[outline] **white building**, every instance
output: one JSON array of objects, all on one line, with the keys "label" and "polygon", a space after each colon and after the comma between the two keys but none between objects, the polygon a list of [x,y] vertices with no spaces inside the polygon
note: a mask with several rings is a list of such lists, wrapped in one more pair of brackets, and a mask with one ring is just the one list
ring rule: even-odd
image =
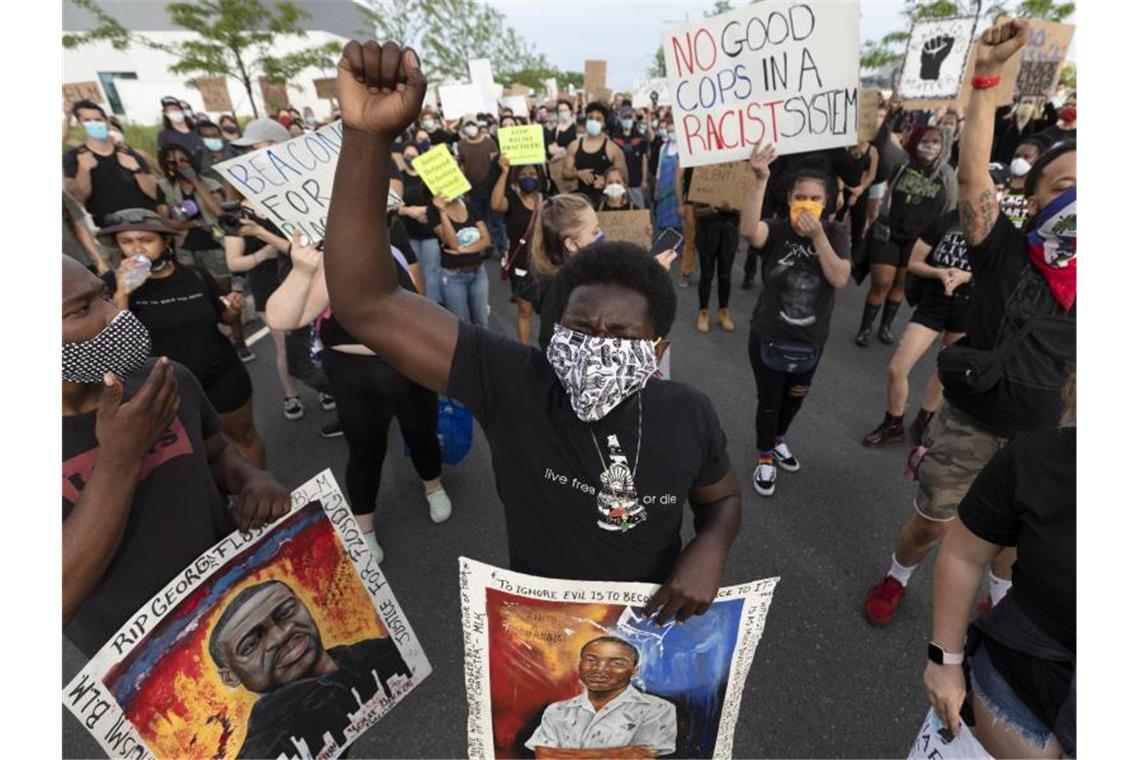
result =
[{"label": "white building", "polygon": [[[186,81],[196,76],[171,74],[168,69],[177,59],[162,52],[138,45],[119,52],[108,42],[101,41],[64,51],[64,83],[97,82],[103,95],[105,109],[128,121],[143,124],[155,124],[161,120],[160,98],[169,95],[184,100],[197,112],[206,110],[200,92]],[[283,54],[333,41],[343,45],[351,38],[358,37],[366,25],[353,0],[294,0],[295,4],[309,12],[311,16],[298,24],[308,33],[305,37],[285,37],[274,54]],[[196,38],[195,34],[183,31],[171,23],[162,0],[102,0],[99,5],[125,27],[160,42],[170,42]],[[329,115],[331,103],[317,96],[313,80],[335,76],[335,68],[326,69],[308,68],[292,81],[288,89],[290,104],[300,110],[309,105],[320,119]],[[64,0],[63,31],[73,33],[90,30],[95,24],[94,17]],[[235,78],[226,78],[230,100],[237,115],[253,116],[253,109],[243,85]],[[259,115],[267,115],[261,89],[255,77],[253,83],[254,101]],[[215,119],[219,112],[210,112]]]}]

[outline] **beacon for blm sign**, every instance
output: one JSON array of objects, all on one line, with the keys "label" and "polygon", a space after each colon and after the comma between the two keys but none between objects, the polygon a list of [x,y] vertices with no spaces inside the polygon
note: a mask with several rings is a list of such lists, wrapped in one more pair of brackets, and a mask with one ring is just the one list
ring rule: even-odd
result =
[{"label": "beacon for blm sign", "polygon": [[662,36],[681,165],[689,167],[747,159],[756,143],[772,142],[781,155],[856,144],[859,124],[859,10],[857,2],[784,2],[769,0],[696,22],[667,29]]}]

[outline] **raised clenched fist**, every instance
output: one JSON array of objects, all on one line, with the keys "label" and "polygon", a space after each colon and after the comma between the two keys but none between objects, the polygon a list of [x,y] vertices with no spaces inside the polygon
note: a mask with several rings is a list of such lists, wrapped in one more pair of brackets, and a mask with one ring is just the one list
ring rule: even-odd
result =
[{"label": "raised clenched fist", "polygon": [[980,37],[975,60],[975,76],[997,76],[1006,62],[1025,45],[1028,37],[1028,22],[1024,19],[1013,19],[1000,25],[989,28]]},{"label": "raised clenched fist", "polygon": [[921,51],[920,80],[935,81],[939,79],[941,66],[951,51],[955,42],[955,37],[948,35],[937,35],[926,40]]},{"label": "raised clenched fist", "polygon": [[394,137],[402,132],[420,113],[427,85],[417,54],[410,48],[401,49],[396,43],[389,41],[382,46],[373,40],[363,43],[352,41],[346,45],[338,65],[337,95],[344,127],[380,136]]}]

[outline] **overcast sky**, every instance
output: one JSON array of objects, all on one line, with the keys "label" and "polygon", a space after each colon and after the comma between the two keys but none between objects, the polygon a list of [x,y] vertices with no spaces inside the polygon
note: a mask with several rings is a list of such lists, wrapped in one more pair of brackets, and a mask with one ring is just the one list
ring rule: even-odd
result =
[{"label": "overcast sky", "polygon": [[[661,38],[662,28],[701,18],[704,12],[714,6],[711,0],[486,0],[503,12],[513,27],[560,69],[582,72],[587,59],[607,60],[607,85],[614,90],[628,90],[634,81],[645,77]],[[879,39],[885,34],[903,28],[904,0],[862,0],[860,34],[862,40]],[[1075,60],[1076,42],[1075,38],[1068,57]],[[733,4],[740,6],[746,4],[741,0]]]}]

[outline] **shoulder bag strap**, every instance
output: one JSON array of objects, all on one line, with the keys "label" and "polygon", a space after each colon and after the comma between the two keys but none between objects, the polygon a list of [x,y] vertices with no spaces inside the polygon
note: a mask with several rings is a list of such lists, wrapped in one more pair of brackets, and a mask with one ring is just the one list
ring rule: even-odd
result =
[{"label": "shoulder bag strap", "polygon": [[503,267],[504,272],[509,272],[518,257],[528,244],[533,230],[543,204],[543,200],[540,194],[536,202],[527,227],[522,238],[518,243]]}]

